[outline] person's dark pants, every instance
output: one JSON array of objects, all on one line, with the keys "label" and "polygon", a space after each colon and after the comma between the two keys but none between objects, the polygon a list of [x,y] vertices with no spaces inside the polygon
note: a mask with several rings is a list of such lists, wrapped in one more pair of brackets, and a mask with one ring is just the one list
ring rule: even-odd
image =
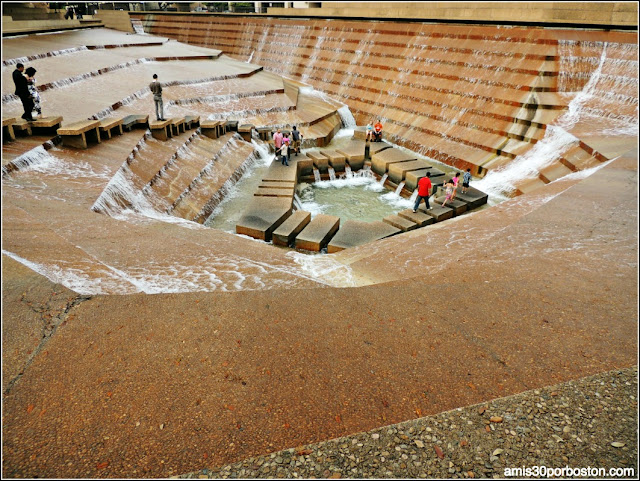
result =
[{"label": "person's dark pants", "polygon": [[426,209],[429,210],[430,208],[429,200],[429,196],[427,196],[423,197],[418,195],[413,209],[417,211],[419,207],[421,200],[424,199],[425,201]]},{"label": "person's dark pants", "polygon": [[374,141],[377,142],[381,142],[382,132],[374,132]]},{"label": "person's dark pants", "polygon": [[25,96],[20,96],[20,98],[22,102],[24,110],[24,114],[21,117],[26,120],[31,121],[33,120],[32,116],[32,112],[34,107],[34,103],[32,98],[29,94]]}]

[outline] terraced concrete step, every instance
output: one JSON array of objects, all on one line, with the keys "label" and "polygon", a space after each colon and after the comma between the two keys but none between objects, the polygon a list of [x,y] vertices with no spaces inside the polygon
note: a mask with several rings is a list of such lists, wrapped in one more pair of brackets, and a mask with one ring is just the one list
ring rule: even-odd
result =
[{"label": "terraced concrete step", "polygon": [[487,203],[489,195],[473,187],[469,187],[466,193],[463,193],[459,190],[455,197],[461,200],[467,202],[470,210],[477,208]]},{"label": "terraced concrete step", "polygon": [[441,221],[449,219],[453,217],[454,213],[453,209],[439,205],[434,205],[435,203],[431,201],[431,209],[426,210],[424,206],[419,207],[418,212],[426,213],[427,214],[434,218],[436,222],[441,222]]},{"label": "terraced concrete step", "polygon": [[333,167],[335,171],[345,171],[345,163],[346,157],[342,154],[334,150],[322,150],[321,153],[329,159],[329,164]]},{"label": "terraced concrete step", "polygon": [[[445,206],[453,210],[454,216],[459,215],[467,211],[468,207],[466,202],[458,198],[454,199],[446,202]],[[440,197],[435,197],[434,202],[438,205],[442,205],[445,200],[445,195]]]},{"label": "terraced concrete step", "polygon": [[365,144],[364,140],[351,140],[349,143],[336,149],[337,152],[345,156],[346,161],[350,166],[353,171],[360,170],[364,166],[365,154]]},{"label": "terraced concrete step", "polygon": [[342,225],[339,230],[329,243],[327,247],[327,253],[334,253],[348,248],[359,246],[400,233],[402,230],[382,221],[368,222],[354,220],[347,220]]},{"label": "terraced concrete step", "polygon": [[398,212],[398,216],[408,220],[416,224],[420,227],[432,224],[436,222],[435,218],[427,214],[423,211],[418,211],[414,213],[412,209],[408,209],[403,211]]},{"label": "terraced concrete step", "polygon": [[273,232],[291,215],[292,207],[292,199],[277,197],[254,197],[249,203],[240,219],[236,225],[236,233],[249,236],[258,239],[266,241],[271,241]]},{"label": "terraced concrete step", "polygon": [[413,160],[417,160],[417,156],[414,154],[407,153],[399,149],[390,148],[381,151],[371,156],[372,170],[379,175],[384,175],[388,171],[391,164]]},{"label": "terraced concrete step", "polygon": [[340,221],[339,217],[322,214],[318,214],[296,237],[295,244],[296,249],[299,249],[318,252],[324,248],[339,229]]},{"label": "terraced concrete step", "polygon": [[425,161],[421,160],[414,160],[412,161],[407,161],[394,163],[389,165],[388,172],[389,179],[390,179],[397,184],[404,180],[408,172],[425,169],[430,169],[431,166]]},{"label": "terraced concrete step", "polygon": [[296,237],[311,221],[311,213],[301,210],[296,211],[279,226],[272,234],[272,240],[274,245],[285,246],[285,247],[290,246]]},{"label": "terraced concrete step", "polygon": [[398,215],[393,214],[383,218],[383,222],[393,226],[405,232],[418,228],[419,226],[418,224],[412,221]]}]

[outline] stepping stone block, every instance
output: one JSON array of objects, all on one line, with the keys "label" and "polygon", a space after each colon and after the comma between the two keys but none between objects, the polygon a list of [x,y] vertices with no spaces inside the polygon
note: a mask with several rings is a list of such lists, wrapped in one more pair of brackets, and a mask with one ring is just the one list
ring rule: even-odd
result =
[{"label": "stepping stone block", "polygon": [[337,152],[345,156],[345,160],[352,170],[355,171],[360,170],[364,166],[365,154],[365,142],[362,140],[351,140],[348,144],[336,149]]},{"label": "stepping stone block", "polygon": [[327,253],[334,253],[345,249],[362,245],[400,233],[400,229],[382,221],[368,222],[353,220],[346,220],[327,246]]},{"label": "stepping stone block", "polygon": [[398,162],[389,165],[388,170],[388,176],[394,183],[398,184],[404,180],[407,173],[411,171],[426,169],[430,167],[425,161],[421,160],[416,160],[412,161]]},{"label": "stepping stone block", "polygon": [[400,211],[397,215],[410,221],[416,224],[421,227],[435,223],[436,221],[433,217],[427,214],[423,211],[418,210],[415,214],[411,209],[406,209],[408,210]]},{"label": "stepping stone block", "polygon": [[63,118],[62,116],[50,116],[46,117],[42,117],[34,120],[31,124],[32,129],[40,129],[57,131],[61,126]]},{"label": "stepping stone block", "polygon": [[[459,215],[467,211],[468,209],[467,203],[456,198],[457,199],[449,200],[444,206],[453,210],[455,216]],[[442,197],[435,197],[435,203],[441,205],[444,201],[446,197],[442,195]]]},{"label": "stepping stone block", "polygon": [[329,159],[329,164],[333,167],[335,171],[345,171],[345,165],[346,157],[334,150],[322,150],[321,153]]},{"label": "stepping stone block", "polygon": [[314,166],[322,173],[327,173],[329,165],[329,158],[318,152],[309,151],[311,152],[305,152],[305,155],[313,160]]},{"label": "stepping stone block", "polygon": [[467,202],[469,210],[477,208],[487,203],[488,199],[488,195],[487,194],[472,187],[469,187],[468,191],[464,194],[459,190],[455,197],[463,201]]},{"label": "stepping stone block", "polygon": [[304,158],[296,157],[297,163],[297,178],[299,179],[303,177],[309,176],[313,176],[313,160],[305,156]]},{"label": "stepping stone block", "polygon": [[256,129],[258,133],[259,138],[264,141],[267,142],[272,139],[272,131],[270,127],[260,127]]},{"label": "stepping stone block", "polygon": [[123,118],[108,118],[100,120],[100,126],[99,126],[102,138],[111,139],[114,133],[121,135],[123,134]]},{"label": "stepping stone block", "polygon": [[185,117],[177,118],[178,117],[169,119],[170,123],[171,133],[174,137],[180,134],[185,132]]},{"label": "stepping stone block", "polygon": [[381,142],[379,143],[372,143],[367,145],[367,149],[368,154],[367,158],[371,160],[371,156],[377,154],[377,153],[387,149],[392,148],[391,145]]},{"label": "stepping stone block", "polygon": [[430,202],[431,208],[427,211],[423,205],[419,207],[418,212],[422,212],[427,214],[434,218],[436,222],[438,222],[449,219],[453,217],[454,213],[453,209],[445,206],[437,205],[436,206],[434,202]]},{"label": "stepping stone block", "polygon": [[225,132],[229,132],[233,131],[237,132],[238,130],[238,121],[228,120],[223,123],[225,130]]},{"label": "stepping stone block", "polygon": [[366,139],[366,126],[357,126],[354,130],[353,139],[364,140]]},{"label": "stepping stone block", "polygon": [[311,213],[305,211],[297,210],[279,226],[272,234],[272,241],[274,245],[284,246],[286,247],[291,245],[296,236],[311,222]]},{"label": "stepping stone block", "polygon": [[266,241],[271,241],[273,232],[291,215],[292,209],[292,198],[270,197],[255,197],[250,202],[240,219],[236,225],[236,233],[249,236],[258,239]]},{"label": "stepping stone block", "polygon": [[297,176],[297,160],[292,159],[289,166],[282,165],[279,160],[274,160],[263,175],[262,182],[267,181],[284,182],[295,183]]},{"label": "stepping stone block", "polygon": [[331,239],[339,229],[340,219],[339,217],[322,214],[318,214],[296,237],[295,244],[296,249],[299,249],[318,252],[328,244]]},{"label": "stepping stone block", "polygon": [[15,140],[15,134],[13,129],[13,125],[17,119],[15,118],[3,118],[3,124],[2,122],[3,130],[3,142],[7,141],[11,141]]},{"label": "stepping stone block", "polygon": [[255,127],[251,124],[243,124],[238,127],[238,132],[246,142],[251,142],[252,136],[252,131]]},{"label": "stepping stone block", "polygon": [[419,226],[418,224],[412,221],[402,217],[398,215],[391,215],[383,218],[383,222],[391,225],[403,231],[404,232],[418,228]]},{"label": "stepping stone block", "polygon": [[25,135],[32,135],[32,131],[30,123],[25,120],[20,118],[15,121],[12,125],[13,131],[14,129],[14,134],[17,132],[22,132],[27,134]]},{"label": "stepping stone block", "polygon": [[199,126],[200,124],[200,116],[195,116],[187,115],[189,116],[185,116],[185,128],[191,130],[191,129]]},{"label": "stepping stone block", "polygon": [[390,148],[381,151],[371,156],[372,166],[372,170],[379,175],[384,175],[388,171],[390,164],[414,160],[418,160],[414,154],[407,153],[395,148]]},{"label": "stepping stone block", "polygon": [[88,149],[88,142],[97,143],[101,142],[99,129],[100,121],[96,120],[86,120],[72,123],[57,130],[57,134],[61,136],[63,145],[81,149]]},{"label": "stepping stone block", "polygon": [[151,131],[152,136],[157,139],[165,141],[172,137],[173,133],[171,126],[171,118],[163,121],[153,121],[149,122],[149,127]]},{"label": "stepping stone block", "polygon": [[135,126],[136,127],[142,126],[140,127],[146,128],[148,124],[149,115],[132,115],[128,115],[123,118],[123,129],[128,132],[132,130]]},{"label": "stepping stone block", "polygon": [[221,135],[223,135],[223,132],[220,132],[224,129],[223,125],[223,121],[213,120],[207,120],[200,123],[200,130],[203,135],[212,139],[217,139]]}]

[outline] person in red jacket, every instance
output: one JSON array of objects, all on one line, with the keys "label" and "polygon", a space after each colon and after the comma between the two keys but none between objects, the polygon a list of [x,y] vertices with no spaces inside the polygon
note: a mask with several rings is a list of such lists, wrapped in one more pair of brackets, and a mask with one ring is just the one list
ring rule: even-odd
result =
[{"label": "person in red jacket", "polygon": [[418,194],[413,210],[414,213],[416,213],[420,203],[423,198],[425,201],[426,209],[429,210],[430,208],[429,199],[430,193],[431,195],[432,184],[430,180],[430,172],[426,172],[426,176],[421,178],[418,182]]}]

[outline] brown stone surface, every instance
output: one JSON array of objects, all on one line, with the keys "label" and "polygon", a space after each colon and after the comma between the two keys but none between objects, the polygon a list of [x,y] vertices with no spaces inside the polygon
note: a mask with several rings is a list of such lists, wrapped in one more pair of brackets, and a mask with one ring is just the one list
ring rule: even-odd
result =
[{"label": "brown stone surface", "polygon": [[296,236],[295,245],[296,249],[300,249],[310,251],[319,251],[325,247],[339,228],[340,222],[340,217],[322,214],[317,214],[305,228]]}]

